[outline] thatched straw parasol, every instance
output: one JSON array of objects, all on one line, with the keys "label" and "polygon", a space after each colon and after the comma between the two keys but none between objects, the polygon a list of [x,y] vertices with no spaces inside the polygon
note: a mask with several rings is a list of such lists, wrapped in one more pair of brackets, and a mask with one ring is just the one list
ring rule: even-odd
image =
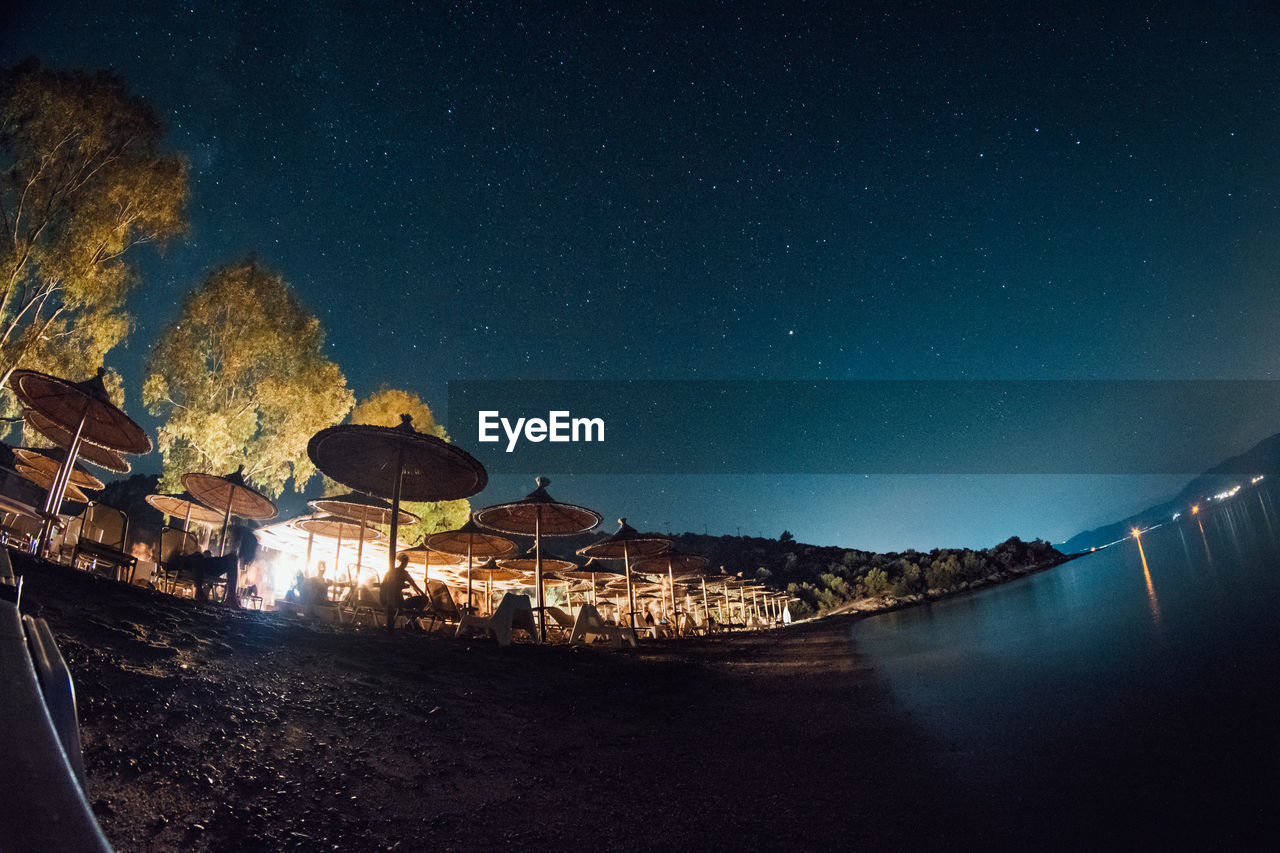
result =
[{"label": "thatched straw parasol", "polygon": [[154,494],[146,496],[146,502],[162,513],[173,518],[182,517],[184,521],[183,530],[186,531],[192,521],[203,524],[216,524],[222,520],[222,513],[204,506],[188,493],[180,494]]},{"label": "thatched straw parasol", "polygon": [[632,585],[631,559],[656,555],[671,546],[670,540],[653,534],[642,534],[627,524],[626,519],[620,518],[618,531],[606,538],[578,550],[579,555],[609,560],[623,559],[628,592],[628,603],[633,626],[635,617],[635,600]]},{"label": "thatched straw parasol", "polygon": [[[424,544],[432,550],[454,556],[465,557],[467,568],[473,567],[475,558],[490,560],[510,553],[516,549],[516,542],[498,535],[486,533],[476,524],[473,518],[469,518],[463,526],[456,530],[437,533],[426,537]],[[470,608],[472,592],[471,576],[468,571],[467,601]]]},{"label": "thatched straw parasol", "polygon": [[[15,463],[15,470],[19,475],[42,488],[47,489],[52,487],[56,475],[50,474],[42,470],[20,463]],[[89,498],[81,489],[73,484],[67,484],[64,491],[65,498],[79,503],[89,503]]]},{"label": "thatched straw parasol", "polygon": [[[66,456],[65,450],[57,449],[15,448],[13,452],[16,459],[29,467],[47,473],[51,479],[55,477],[65,462]],[[102,489],[105,485],[101,480],[85,471],[80,465],[74,465],[68,478],[68,483],[82,489],[97,490]]]},{"label": "thatched straw parasol", "polygon": [[48,538],[52,516],[58,512],[81,444],[86,441],[123,453],[142,454],[152,450],[152,443],[144,430],[110,401],[103,380],[105,370],[100,368],[96,376],[86,381],[78,383],[30,370],[16,370],[9,376],[9,384],[22,405],[45,416],[55,424],[72,432],[65,461],[61,469],[51,482],[44,510],[46,517],[39,542],[39,550],[43,550]]},{"label": "thatched straw parasol", "polygon": [[[357,556],[357,566],[361,566],[366,526],[372,524],[390,525],[393,510],[390,504],[379,498],[359,493],[352,492],[345,494],[327,497],[308,502],[309,506],[321,512],[347,519],[353,520],[361,524],[358,535]],[[399,509],[398,524],[412,524],[418,520],[418,516],[403,509]]]},{"label": "thatched straw parasol", "polygon": [[[672,615],[678,617],[675,591],[676,573],[678,569],[684,577],[693,576],[702,577],[709,563],[708,558],[683,552],[674,545],[659,555],[642,559],[636,565],[635,570],[647,574],[660,574],[665,568],[671,593]],[[706,601],[704,581],[703,586],[704,608]]]},{"label": "thatched straw parasol", "polygon": [[[128,473],[131,469],[131,464],[119,453],[88,441],[82,440],[77,458],[103,468],[114,473]],[[72,431],[55,423],[53,420],[33,409],[24,409],[23,417],[25,424],[60,448],[65,449],[69,447],[74,436]]]},{"label": "thatched straw parasol", "polygon": [[532,535],[534,539],[535,565],[534,569],[541,641],[546,641],[545,602],[543,586],[543,562],[541,542],[543,536],[571,536],[590,531],[600,524],[602,517],[594,511],[580,506],[555,501],[546,490],[551,480],[540,476],[537,480],[537,488],[522,500],[488,507],[475,514],[476,521],[483,526],[501,532],[519,535]]},{"label": "thatched straw parasol", "polygon": [[397,428],[368,425],[346,425],[331,427],[316,433],[308,443],[308,455],[317,468],[333,479],[353,489],[390,500],[392,508],[388,555],[388,571],[395,567],[400,501],[444,501],[468,498],[482,490],[488,482],[488,475],[481,463],[465,451],[434,436],[420,433],[413,429],[411,416],[405,414]]},{"label": "thatched straw parasol", "polygon": [[195,472],[182,475],[181,480],[183,486],[194,498],[208,508],[222,513],[222,528],[219,555],[225,555],[226,533],[230,517],[234,515],[241,518],[266,520],[275,517],[277,510],[273,502],[247,484],[243,477],[243,465],[234,472],[224,476]]}]

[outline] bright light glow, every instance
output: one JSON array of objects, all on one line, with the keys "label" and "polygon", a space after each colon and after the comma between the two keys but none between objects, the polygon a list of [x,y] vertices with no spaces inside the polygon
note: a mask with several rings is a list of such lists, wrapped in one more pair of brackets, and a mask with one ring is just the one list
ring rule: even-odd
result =
[{"label": "bright light glow", "polygon": [[1191,507],[1191,511],[1193,515],[1198,514],[1200,509],[1199,504],[1196,504]]},{"label": "bright light glow", "polygon": [[1175,521],[1179,519],[1183,513],[1179,512],[1175,512],[1177,513],[1174,513],[1171,520]]}]

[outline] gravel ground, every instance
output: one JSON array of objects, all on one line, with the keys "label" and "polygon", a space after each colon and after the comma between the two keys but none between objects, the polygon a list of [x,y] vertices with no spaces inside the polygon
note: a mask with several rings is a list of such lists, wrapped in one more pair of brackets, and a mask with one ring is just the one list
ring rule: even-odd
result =
[{"label": "gravel ground", "polygon": [[683,641],[649,641],[638,650],[519,644],[503,649],[488,641],[367,628],[198,604],[15,555],[15,568],[25,575],[23,610],[47,618],[76,679],[90,803],[117,850],[601,850],[936,849],[965,843],[948,782],[929,767],[935,749],[901,715],[848,641],[848,621],[835,619],[774,631]]}]

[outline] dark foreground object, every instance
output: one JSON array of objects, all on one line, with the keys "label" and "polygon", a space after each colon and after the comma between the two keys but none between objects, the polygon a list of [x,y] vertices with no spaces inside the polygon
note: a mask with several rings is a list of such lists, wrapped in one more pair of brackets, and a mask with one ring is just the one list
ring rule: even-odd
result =
[{"label": "dark foreground object", "polygon": [[763,634],[647,645],[638,652],[490,644],[309,622],[284,616],[201,605],[47,564],[25,563],[24,609],[49,620],[77,683],[90,801],[109,839],[118,850],[381,849],[823,849],[925,849],[962,843],[965,835],[946,810],[945,782],[929,770],[930,747],[890,711],[886,694],[849,648],[847,624],[817,624]]}]

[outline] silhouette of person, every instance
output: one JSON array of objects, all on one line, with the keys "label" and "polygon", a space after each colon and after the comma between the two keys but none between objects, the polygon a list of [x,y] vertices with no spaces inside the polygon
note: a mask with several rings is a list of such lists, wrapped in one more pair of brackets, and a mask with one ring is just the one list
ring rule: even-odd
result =
[{"label": "silhouette of person", "polygon": [[[255,561],[258,549],[258,542],[254,531],[247,526],[241,525],[239,529],[239,539],[237,553],[239,572],[246,574],[246,579],[249,583],[245,590],[246,595],[257,595],[257,584],[248,575],[251,566]],[[229,592],[229,599],[232,599],[234,604],[238,605],[238,598],[233,598]]]},{"label": "silhouette of person", "polygon": [[[386,627],[389,632],[394,631],[395,623],[400,610],[420,608],[426,596],[407,571],[408,555],[401,553],[397,563],[384,577],[381,588],[386,620]],[[406,585],[412,587],[417,594],[408,600],[404,599],[403,590]]]}]

